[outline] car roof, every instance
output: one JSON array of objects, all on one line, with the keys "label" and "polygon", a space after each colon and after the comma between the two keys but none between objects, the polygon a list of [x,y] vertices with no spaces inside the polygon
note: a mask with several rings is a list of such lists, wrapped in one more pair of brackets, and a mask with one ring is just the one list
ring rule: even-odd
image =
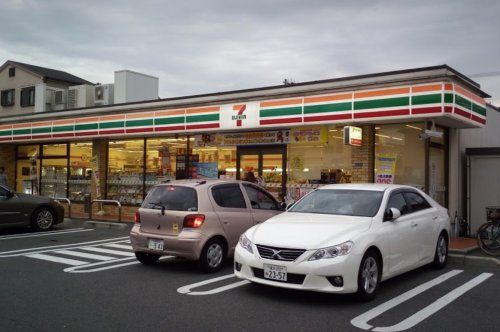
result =
[{"label": "car roof", "polygon": [[250,182],[238,180],[226,179],[190,179],[186,180],[176,180],[170,181],[160,184],[156,185],[159,186],[169,186],[176,185],[190,187],[196,187],[207,184],[208,185],[219,184],[242,183],[250,183]]},{"label": "car roof", "polygon": [[332,184],[323,186],[319,188],[320,190],[327,189],[351,190],[356,190],[379,191],[384,191],[388,189],[392,190],[405,188],[408,189],[415,189],[417,188],[405,185],[389,184],[367,183],[348,183],[346,184]]}]

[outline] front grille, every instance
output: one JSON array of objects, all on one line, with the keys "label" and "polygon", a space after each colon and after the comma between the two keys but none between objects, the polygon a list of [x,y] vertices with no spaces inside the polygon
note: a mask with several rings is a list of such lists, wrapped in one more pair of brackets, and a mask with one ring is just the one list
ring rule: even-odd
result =
[{"label": "front grille", "polygon": [[262,279],[286,283],[295,284],[302,284],[305,278],[305,275],[301,274],[299,274],[287,273],[287,281],[279,280],[268,279],[264,277],[264,269],[252,268],[255,277]]},{"label": "front grille", "polygon": [[259,252],[259,255],[263,258],[275,260],[286,261],[293,261],[303,254],[307,250],[303,249],[291,249],[271,247],[259,245],[256,245]]}]

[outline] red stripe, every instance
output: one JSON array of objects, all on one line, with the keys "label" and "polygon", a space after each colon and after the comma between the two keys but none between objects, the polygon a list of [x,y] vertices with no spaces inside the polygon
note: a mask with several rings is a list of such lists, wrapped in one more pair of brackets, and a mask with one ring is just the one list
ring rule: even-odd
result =
[{"label": "red stripe", "polygon": [[55,138],[62,137],[74,137],[74,133],[59,133],[58,134],[54,134],[51,136]]},{"label": "red stripe", "polygon": [[[26,135],[22,136],[13,136],[14,141],[15,140],[19,140],[30,139],[33,137],[30,135],[26,136]],[[34,136],[33,139],[40,137],[41,136]],[[50,138],[51,136],[49,135],[48,137]],[[42,138],[44,138],[43,135]]]},{"label": "red stripe", "polygon": [[454,113],[459,115],[468,119],[470,119],[471,115],[471,114],[458,108],[454,107]]},{"label": "red stripe", "polygon": [[98,134],[98,132],[96,131],[87,131],[85,132],[75,132],[75,136],[93,136],[93,135],[97,136]]},{"label": "red stripe", "polygon": [[200,129],[215,128],[219,128],[219,123],[210,123],[208,124],[204,124],[190,125],[186,125],[186,128],[187,130],[192,129]]},{"label": "red stripe", "polygon": [[179,126],[162,127],[155,127],[155,131],[172,131],[181,130],[185,130],[185,129],[184,125],[177,125]]},{"label": "red stripe", "polygon": [[10,137],[0,137],[0,141],[10,141],[13,139]]},{"label": "red stripe", "polygon": [[149,132],[153,132],[153,127],[149,127],[145,128],[140,128],[126,129],[126,133],[138,133]]},{"label": "red stripe", "polygon": [[262,125],[275,124],[296,123],[298,122],[298,123],[302,122],[302,118],[300,117],[296,117],[294,118],[282,118],[274,119],[260,120],[260,124]]},{"label": "red stripe", "polygon": [[445,110],[446,113],[452,113],[453,111],[453,107],[449,106],[445,106],[444,110]]},{"label": "red stripe", "polygon": [[348,113],[350,114],[338,114],[330,115],[316,116],[304,117],[304,122],[326,121],[337,120],[341,120],[352,119],[352,114]]},{"label": "red stripe", "polygon": [[107,134],[124,134],[125,132],[125,130],[123,129],[113,129],[111,130],[100,130],[99,133],[100,135]]},{"label": "red stripe", "polygon": [[354,118],[362,118],[379,117],[400,116],[405,115],[409,115],[411,110],[407,109],[401,109],[399,110],[378,111],[373,112],[355,113],[354,114]]},{"label": "red stripe", "polygon": [[430,107],[416,108],[412,109],[412,114],[423,114],[436,113],[440,113],[442,112],[442,108],[439,106],[435,106],[437,107]]},{"label": "red stripe", "polygon": [[473,120],[480,123],[485,124],[486,124],[486,119],[481,118],[475,115],[472,115],[472,120]]}]

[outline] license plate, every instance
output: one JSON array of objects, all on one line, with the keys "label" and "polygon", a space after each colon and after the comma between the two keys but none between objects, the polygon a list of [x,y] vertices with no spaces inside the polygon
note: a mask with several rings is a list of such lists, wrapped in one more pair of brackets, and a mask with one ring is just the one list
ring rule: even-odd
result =
[{"label": "license plate", "polygon": [[148,247],[149,249],[162,251],[164,247],[164,245],[163,240],[155,239],[149,239],[148,243]]},{"label": "license plate", "polygon": [[286,267],[284,266],[272,265],[268,264],[264,264],[264,277],[267,279],[282,281],[287,281],[287,274]]}]

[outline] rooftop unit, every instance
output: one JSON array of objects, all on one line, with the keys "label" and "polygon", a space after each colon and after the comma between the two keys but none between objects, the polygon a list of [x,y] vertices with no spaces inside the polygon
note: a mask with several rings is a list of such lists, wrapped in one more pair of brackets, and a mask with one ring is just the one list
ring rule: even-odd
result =
[{"label": "rooftop unit", "polygon": [[67,107],[69,109],[78,108],[82,108],[94,106],[94,85],[84,84],[86,85],[81,85],[71,86],[68,88]]},{"label": "rooftop unit", "polygon": [[128,70],[121,70],[119,71],[115,71],[114,83],[114,102],[117,104],[153,100],[158,99],[159,83],[159,79],[156,77]]},{"label": "rooftop unit", "polygon": [[114,103],[114,84],[105,84],[103,85],[98,85],[94,86],[94,104],[98,106],[105,105],[110,105]]}]

